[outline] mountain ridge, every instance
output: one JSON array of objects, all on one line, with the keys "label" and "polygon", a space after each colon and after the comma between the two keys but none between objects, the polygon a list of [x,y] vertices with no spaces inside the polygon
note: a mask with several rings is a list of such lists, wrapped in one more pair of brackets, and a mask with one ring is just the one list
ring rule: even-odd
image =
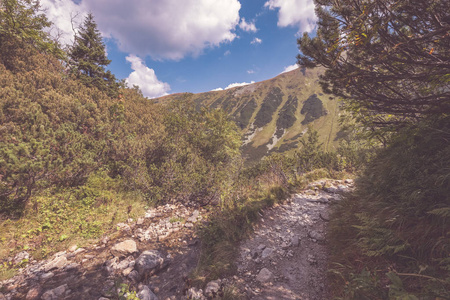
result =
[{"label": "mountain ridge", "polygon": [[285,153],[297,148],[299,142],[310,126],[319,132],[320,139],[326,150],[332,150],[338,129],[337,118],[339,112],[337,100],[324,94],[319,86],[318,79],[323,70],[318,68],[310,70],[298,68],[289,72],[282,73],[273,78],[243,86],[235,87],[224,90],[204,92],[195,94],[189,93],[177,93],[154,99],[159,103],[165,103],[186,97],[190,97],[198,107],[221,108],[230,115],[243,134],[242,152],[251,161],[256,161],[273,152]]}]

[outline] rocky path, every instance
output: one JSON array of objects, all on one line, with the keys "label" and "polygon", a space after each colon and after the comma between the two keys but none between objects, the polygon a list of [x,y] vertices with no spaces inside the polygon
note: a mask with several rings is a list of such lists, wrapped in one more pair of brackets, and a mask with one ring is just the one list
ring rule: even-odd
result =
[{"label": "rocky path", "polygon": [[275,300],[288,299],[317,300],[328,299],[326,274],[327,262],[326,237],[326,226],[329,219],[329,213],[330,205],[340,200],[340,193],[346,191],[352,187],[352,181],[321,180],[310,185],[309,188],[294,196],[286,203],[270,209],[265,212],[252,237],[243,243],[240,248],[240,255],[238,261],[238,274],[232,278],[232,282],[250,299],[271,299]]},{"label": "rocky path", "polygon": [[220,294],[227,285],[237,287],[246,299],[300,299],[304,300],[327,299],[326,269],[327,259],[325,234],[330,205],[340,199],[340,193],[352,188],[352,181],[322,180],[310,185],[307,189],[295,195],[284,204],[265,211],[251,238],[242,242],[237,263],[238,273],[231,277],[209,282],[203,290],[191,288],[186,280],[197,264],[200,247],[200,243],[194,232],[195,223],[201,220],[206,211],[180,205],[167,205],[147,211],[144,217],[124,223],[117,224],[117,231],[103,237],[97,244],[90,247],[80,248],[74,245],[66,251],[60,252],[43,261],[36,261],[25,251],[12,258],[17,264],[27,258],[30,262],[13,278],[0,282],[0,300],[25,299],[30,300],[89,299],[100,300],[117,299],[123,291],[123,284],[138,292],[138,298],[144,300],[211,299]]}]

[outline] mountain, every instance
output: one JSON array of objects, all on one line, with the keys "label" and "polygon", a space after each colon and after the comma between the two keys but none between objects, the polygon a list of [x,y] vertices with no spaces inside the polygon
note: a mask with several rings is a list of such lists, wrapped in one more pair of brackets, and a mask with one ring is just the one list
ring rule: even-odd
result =
[{"label": "mountain", "polygon": [[242,148],[244,155],[251,161],[255,161],[272,152],[285,152],[297,148],[300,140],[310,126],[319,132],[320,140],[328,151],[333,147],[335,138],[338,131],[338,105],[337,100],[323,93],[318,83],[318,77],[321,73],[322,69],[297,69],[279,75],[272,79],[243,86],[228,89],[195,94],[174,94],[156,99],[156,102],[164,103],[185,97],[191,97],[197,105],[223,109],[232,116],[235,122],[243,131],[244,137]]}]

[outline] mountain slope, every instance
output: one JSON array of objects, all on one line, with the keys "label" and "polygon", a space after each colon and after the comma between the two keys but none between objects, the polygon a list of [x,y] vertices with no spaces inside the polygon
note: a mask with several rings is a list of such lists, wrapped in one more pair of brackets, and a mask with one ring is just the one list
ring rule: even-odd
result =
[{"label": "mountain slope", "polygon": [[192,98],[197,105],[223,109],[232,116],[234,120],[244,133],[244,137],[242,149],[244,154],[250,160],[257,160],[272,152],[285,152],[297,147],[300,139],[307,131],[309,125],[319,131],[320,139],[326,149],[331,149],[338,130],[337,122],[338,110],[337,100],[323,94],[318,82],[318,77],[321,72],[320,69],[309,70],[298,69],[281,74],[272,79],[226,90],[208,92],[196,94],[175,94],[163,97],[155,100],[163,103],[188,96]]}]

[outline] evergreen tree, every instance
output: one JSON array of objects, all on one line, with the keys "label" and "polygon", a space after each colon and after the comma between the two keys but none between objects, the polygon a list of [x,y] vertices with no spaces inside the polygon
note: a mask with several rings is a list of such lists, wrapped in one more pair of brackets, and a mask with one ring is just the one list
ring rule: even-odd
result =
[{"label": "evergreen tree", "polygon": [[42,52],[52,53],[58,57],[62,57],[63,53],[51,39],[44,29],[51,25],[45,15],[41,13],[39,0],[0,0],[0,62],[4,64],[9,69],[16,69],[15,58],[23,54],[23,49],[36,49]]},{"label": "evergreen tree", "polygon": [[70,52],[71,64],[72,65],[71,69],[78,79],[80,79],[87,87],[96,87],[101,90],[106,92],[111,96],[117,96],[119,85],[116,80],[115,76],[109,71],[105,71],[105,68],[111,61],[106,57],[105,46],[102,41],[101,35],[94,20],[92,13],[89,13],[86,18],[83,25],[75,38],[75,42]]},{"label": "evergreen tree", "polygon": [[298,57],[298,63],[304,67],[324,66],[327,70],[321,78],[321,84],[325,91],[344,98],[348,108],[365,123],[376,127],[393,128],[428,117],[433,117],[450,113],[450,91],[449,87],[450,77],[450,2],[446,0],[383,0],[373,1],[359,0],[351,1],[315,0],[317,14],[319,18],[317,36],[311,37],[306,33],[297,42],[302,53]]}]

